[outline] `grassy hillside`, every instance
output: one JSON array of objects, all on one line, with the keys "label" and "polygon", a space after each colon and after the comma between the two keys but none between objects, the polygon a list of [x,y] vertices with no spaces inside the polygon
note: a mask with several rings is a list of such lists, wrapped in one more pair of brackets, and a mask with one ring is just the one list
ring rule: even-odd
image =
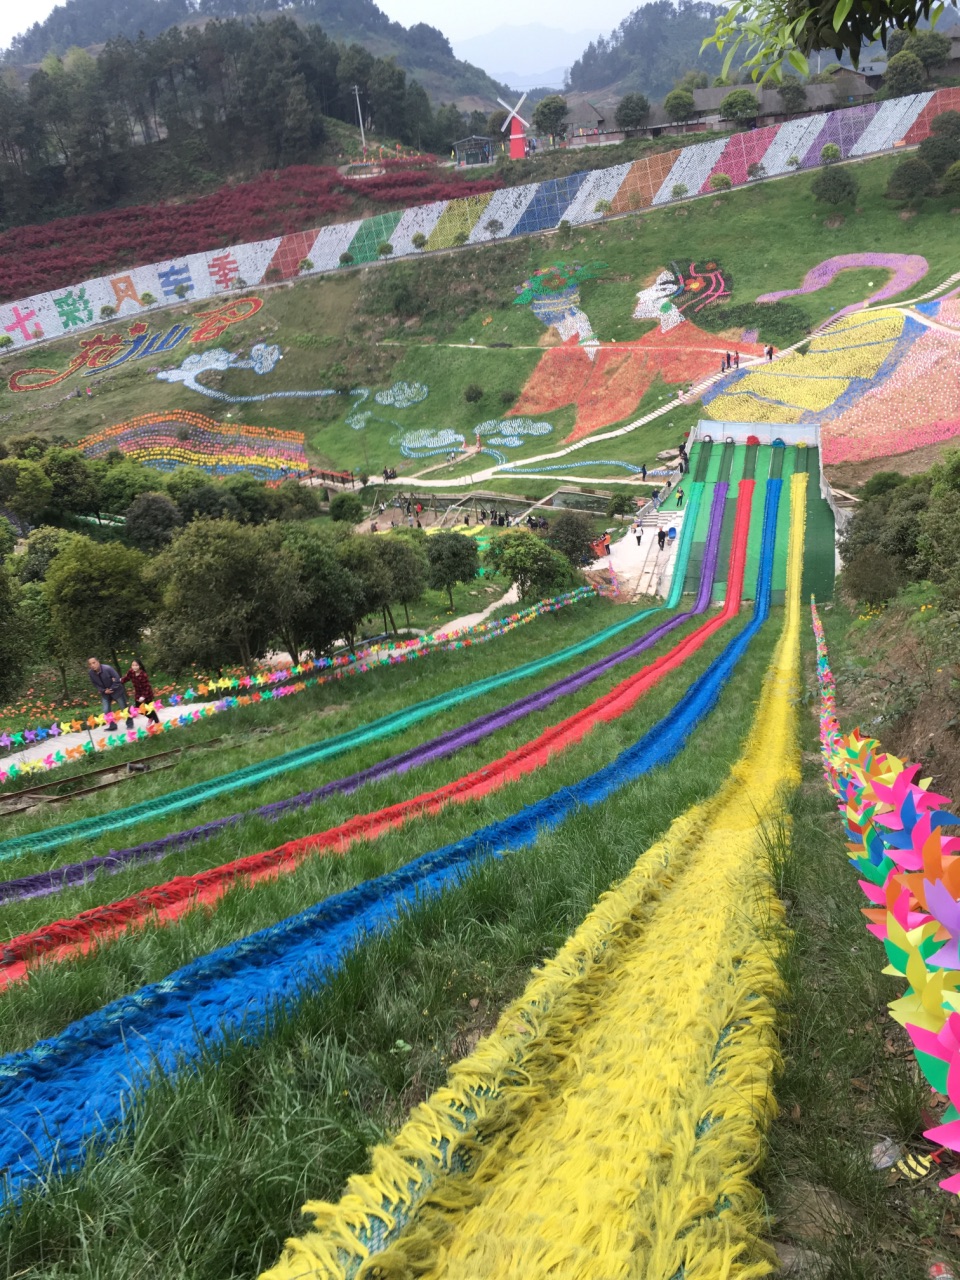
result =
[{"label": "grassy hillside", "polygon": [[[771,290],[797,288],[808,270],[832,255],[869,252],[922,254],[930,268],[921,288],[929,288],[960,268],[955,215],[947,198],[932,200],[908,219],[883,194],[894,160],[885,157],[856,166],[861,186],[858,208],[829,219],[810,193],[811,175],[805,174],[587,228],[436,254],[260,290],[266,304],[257,315],[207,347],[183,346],[152,361],[130,362],[108,373],[82,371],[46,391],[10,393],[6,380],[26,363],[23,354],[0,360],[0,440],[30,431],[72,439],[142,414],[187,408],[215,418],[305,431],[309,456],[317,464],[377,472],[389,464],[408,477],[443,462],[443,451],[425,460],[403,458],[399,440],[404,433],[451,430],[472,444],[476,425],[501,418],[511,409],[546,348],[557,341],[527,306],[515,306],[516,289],[536,270],[557,261],[604,263],[598,278],[582,284],[580,301],[604,347],[634,342],[654,325],[632,318],[635,294],[671,262],[717,261],[732,289],[731,304],[748,304]],[[229,403],[155,376],[213,345],[247,356],[253,343],[277,343],[284,358],[267,375],[233,368],[203,374],[202,384],[231,397],[332,388],[338,395]],[[695,402],[615,441],[590,441],[576,459],[648,462],[701,415]],[[848,304],[863,300],[887,278],[881,268],[844,271],[824,290],[791,300],[812,328]],[[573,425],[574,409],[569,406],[547,415],[551,431],[504,450],[511,463],[558,449]],[[605,424],[598,434],[667,404],[684,384],[656,378],[625,416]],[[776,309],[755,308],[760,341],[780,345],[797,335],[780,331]],[[398,408],[373,399],[399,381],[427,388],[420,401]],[[42,348],[42,365],[62,371],[79,350],[76,339]],[[718,348],[741,341],[741,327],[710,335]],[[190,317],[191,307],[156,317],[160,329]],[[126,324],[114,324],[102,332],[126,334]],[[476,464],[465,464],[450,473],[470,473]],[[357,412],[372,414],[358,425]]]}]

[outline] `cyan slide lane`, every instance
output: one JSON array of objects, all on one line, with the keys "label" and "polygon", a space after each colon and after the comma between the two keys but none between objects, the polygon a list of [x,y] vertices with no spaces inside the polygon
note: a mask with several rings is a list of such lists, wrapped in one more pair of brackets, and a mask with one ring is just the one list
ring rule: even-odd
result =
[{"label": "cyan slide lane", "polygon": [[[679,564],[667,603],[632,616],[558,652],[403,709],[345,733],[191,787],[109,813],[13,838],[0,843],[0,862],[28,851],[38,852],[81,839],[92,839],[104,833],[199,804],[226,792],[264,782],[283,773],[343,754],[354,748],[399,732],[439,712],[521,679],[526,678],[588,651],[663,610],[676,608],[682,592],[683,578]],[[703,489],[698,486],[691,498],[699,511]]]},{"label": "cyan slide lane", "polygon": [[674,757],[715,704],[748,646],[767,618],[781,484],[769,485],[765,510],[761,579],[752,619],[654,727],[602,769],[505,819],[478,830],[456,842],[422,855],[404,867],[326,900],[282,922],[196,960],[161,981],[111,1003],[26,1051],[0,1058],[0,1162],[8,1196],[80,1161],[92,1142],[110,1142],[123,1118],[133,1086],[146,1083],[152,1070],[176,1074],[216,1048],[227,1036],[262,1037],[278,1007],[294,1008],[302,995],[370,934],[390,929],[400,914],[458,882],[478,862],[533,843],[542,831],[554,828],[581,806],[596,806],[639,777]]}]

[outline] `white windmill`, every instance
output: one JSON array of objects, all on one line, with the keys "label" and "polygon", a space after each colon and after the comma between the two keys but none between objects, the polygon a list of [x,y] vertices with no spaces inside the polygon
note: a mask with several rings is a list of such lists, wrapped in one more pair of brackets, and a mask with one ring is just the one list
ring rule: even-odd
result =
[{"label": "white windmill", "polygon": [[528,95],[526,91],[513,109],[498,96],[497,101],[508,113],[507,118],[502,127],[503,133],[510,127],[510,158],[515,159],[523,159],[526,153],[525,140],[525,129],[530,127],[529,123],[520,116],[519,111]]}]

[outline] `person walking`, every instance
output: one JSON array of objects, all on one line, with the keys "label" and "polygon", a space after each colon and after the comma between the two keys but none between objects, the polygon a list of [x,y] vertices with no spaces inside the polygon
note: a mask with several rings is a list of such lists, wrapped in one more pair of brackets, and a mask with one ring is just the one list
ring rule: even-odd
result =
[{"label": "person walking", "polygon": [[111,705],[116,702],[118,709],[127,711],[126,727],[133,730],[134,724],[127,702],[125,691],[119,674],[115,668],[107,664],[102,664],[95,656],[87,660],[89,679],[101,697],[103,714],[107,715],[111,709]]},{"label": "person walking", "polygon": [[772,345],[768,345],[766,348],[766,356],[768,362],[772,362],[774,353],[774,349]]},{"label": "person walking", "polygon": [[665,530],[661,527],[658,530],[657,535],[658,547],[661,552],[664,550],[667,535]]},{"label": "person walking", "polygon": [[643,526],[638,522],[634,527],[634,531],[636,539],[636,544],[638,548],[642,546]]},{"label": "person walking", "polygon": [[739,355],[739,351],[735,349],[734,356],[734,368],[739,369],[740,358]]},{"label": "person walking", "polygon": [[645,463],[641,463],[641,473],[642,481],[645,482],[647,477],[647,469]]},{"label": "person walking", "polygon": [[155,702],[155,696],[148,675],[141,661],[135,657],[131,663],[129,670],[122,678],[124,684],[132,682],[134,691],[133,700],[142,713],[154,724],[161,724],[155,708],[149,711],[144,710],[145,704]]},{"label": "person walking", "polygon": [[725,354],[726,369],[730,370],[732,366],[732,359],[730,351],[726,351]]}]

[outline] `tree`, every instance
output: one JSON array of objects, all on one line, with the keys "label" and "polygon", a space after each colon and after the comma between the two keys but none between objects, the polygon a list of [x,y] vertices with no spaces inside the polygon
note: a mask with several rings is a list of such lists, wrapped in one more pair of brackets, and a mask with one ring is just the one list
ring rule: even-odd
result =
[{"label": "tree", "polygon": [[242,525],[232,520],[197,520],[186,526],[150,565],[149,579],[160,591],[161,607],[151,633],[158,650],[177,667],[192,662],[217,666],[238,661],[252,674],[255,660],[263,655],[277,630],[276,621],[280,608],[286,608],[297,578],[297,564],[282,552],[279,527]]},{"label": "tree", "polygon": [[23,641],[23,631],[24,621],[19,612],[18,589],[6,568],[0,563],[0,698],[7,699],[18,691],[22,677],[25,648]]},{"label": "tree", "polygon": [[784,76],[778,88],[778,93],[785,112],[789,114],[795,114],[804,110],[807,104],[807,95],[805,86],[794,76]]},{"label": "tree", "polygon": [[538,133],[554,136],[563,136],[565,128],[565,121],[568,111],[566,100],[560,94],[553,94],[545,97],[538,102],[534,110],[532,120],[534,126]]},{"label": "tree", "polygon": [[926,75],[923,62],[913,53],[906,49],[889,59],[883,78],[883,87],[888,97],[900,97],[921,92],[925,83]]},{"label": "tree", "polygon": [[759,103],[756,95],[747,89],[741,88],[733,91],[724,98],[720,105],[720,113],[721,119],[731,119],[740,122],[756,119],[759,113]]},{"label": "tree", "polygon": [[97,543],[84,536],[74,535],[51,563],[44,583],[57,650],[72,657],[90,657],[108,653],[116,665],[120,649],[136,649],[143,628],[151,611],[151,594],[144,580],[145,558],[142,553],[115,542]]},{"label": "tree", "polygon": [[675,183],[671,189],[671,199],[681,199],[688,194],[688,189],[686,185],[682,183]]},{"label": "tree", "polygon": [[61,518],[72,513],[86,514],[98,512],[100,504],[100,494],[96,476],[84,456],[76,450],[54,447],[45,454],[40,465],[52,486],[48,507],[54,518]]},{"label": "tree", "polygon": [[606,508],[606,517],[610,519],[633,513],[636,507],[636,496],[626,492],[620,491],[612,494]]},{"label": "tree", "polygon": [[710,184],[711,190],[717,191],[730,190],[733,184],[730,175],[720,172],[711,175],[710,180]]},{"label": "tree", "polygon": [[14,568],[21,583],[39,582],[45,578],[50,564],[57,555],[68,545],[73,535],[57,527],[44,525],[32,530],[28,537],[25,550],[14,558]]},{"label": "tree", "polygon": [[39,462],[28,460],[7,459],[0,462],[0,499],[22,520],[32,524],[38,522],[49,506],[53,490],[53,485]]},{"label": "tree", "polygon": [[921,199],[931,191],[935,182],[934,175],[930,167],[918,156],[909,156],[900,161],[891,174],[886,191],[887,197],[899,201],[913,202]]},{"label": "tree", "polygon": [[942,189],[944,193],[953,196],[960,196],[960,160],[957,160],[946,172],[942,180]]},{"label": "tree", "polygon": [[224,487],[214,482],[207,473],[198,468],[182,467],[173,472],[166,485],[170,496],[179,508],[184,524],[202,516],[215,519],[224,518],[237,518],[241,514],[239,506]]},{"label": "tree", "polygon": [[690,69],[677,81],[675,87],[682,90],[691,91],[707,88],[709,83],[709,79],[706,72]]},{"label": "tree", "polygon": [[284,555],[293,558],[301,591],[294,608],[286,612],[279,630],[280,637],[292,656],[308,649],[318,656],[327,651],[338,641],[346,639],[352,646],[366,605],[363,589],[358,578],[341,561],[335,539],[312,528],[288,528],[283,535]]},{"label": "tree", "polygon": [[48,599],[41,583],[37,581],[30,581],[21,586],[19,598],[19,614],[21,625],[22,646],[24,655],[33,665],[39,666],[52,662],[58,669],[61,679],[64,702],[70,699],[70,691],[67,679],[67,657],[58,646]]},{"label": "tree", "polygon": [[638,129],[643,127],[649,116],[651,107],[649,101],[642,93],[634,92],[625,95],[618,103],[615,114],[615,121],[617,128],[623,130]]},{"label": "tree", "polygon": [[505,125],[508,118],[508,114],[506,110],[498,108],[488,115],[486,128],[487,132],[492,138],[496,139],[498,135],[502,133]]},{"label": "tree", "polygon": [[666,95],[663,106],[668,119],[674,122],[683,122],[688,120],[696,114],[696,109],[692,93],[682,89],[675,89]]},{"label": "tree", "polygon": [[572,566],[577,567],[592,558],[593,531],[590,518],[581,512],[564,510],[552,524],[549,533],[549,543],[553,548],[567,559]]},{"label": "tree", "polygon": [[384,563],[391,582],[391,603],[403,604],[406,624],[410,628],[409,606],[418,602],[422,597],[426,586],[429,567],[427,556],[422,544],[407,533],[399,533],[377,540],[377,549]]},{"label": "tree", "polygon": [[942,67],[949,61],[951,53],[951,40],[941,32],[930,29],[914,31],[907,43],[907,51],[916,57],[922,64],[928,78],[931,72]]},{"label": "tree", "polygon": [[126,511],[126,537],[133,546],[144,552],[158,552],[169,544],[178,528],[182,526],[183,521],[179,508],[166,494],[154,493],[143,493],[138,496]]},{"label": "tree", "polygon": [[834,143],[827,143],[821,149],[819,158],[821,165],[828,165],[838,162],[842,157],[842,153],[840,147]]},{"label": "tree", "polygon": [[4,517],[0,516],[0,562],[13,553],[17,540],[17,533],[9,521]]},{"label": "tree", "polygon": [[922,141],[917,152],[918,157],[928,166],[934,176],[940,177],[946,173],[950,166],[960,159],[960,135],[954,135],[948,132],[934,132]]},{"label": "tree", "polygon": [[478,549],[475,540],[458,533],[447,532],[436,535],[428,540],[427,546],[428,574],[428,585],[433,590],[447,590],[451,611],[453,607],[452,589],[455,584],[473,581],[477,576],[479,565]]},{"label": "tree", "polygon": [[344,492],[335,494],[332,498],[329,505],[329,514],[333,521],[355,525],[363,519],[366,510],[361,500],[356,494]]},{"label": "tree", "polygon": [[394,599],[388,565],[379,548],[380,539],[359,535],[349,535],[339,543],[339,554],[344,565],[356,577],[362,592],[361,616],[378,613],[382,614],[384,631],[396,633],[397,628],[390,607]]},{"label": "tree", "polygon": [[576,575],[567,558],[553,549],[541,538],[530,531],[510,531],[494,540],[487,553],[487,562],[516,586],[521,599],[541,598],[555,594],[576,581]]},{"label": "tree", "polygon": [[817,172],[811,185],[811,192],[817,200],[835,206],[845,203],[854,203],[859,189],[857,180],[848,169],[830,167]]},{"label": "tree", "polygon": [[936,115],[931,122],[931,133],[939,136],[943,135],[960,138],[960,111],[954,110],[947,110]]}]

